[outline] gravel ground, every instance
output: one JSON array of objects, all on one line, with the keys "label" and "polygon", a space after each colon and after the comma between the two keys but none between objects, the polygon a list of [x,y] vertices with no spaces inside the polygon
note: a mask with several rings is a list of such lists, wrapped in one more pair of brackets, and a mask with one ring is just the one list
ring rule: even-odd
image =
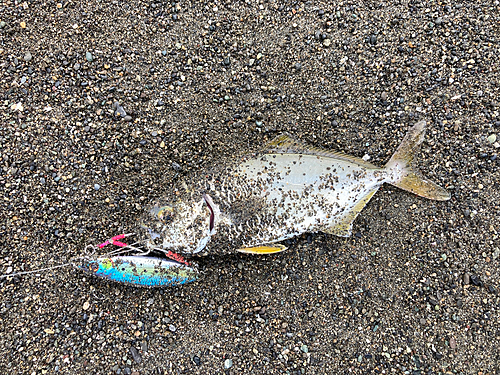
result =
[{"label": "gravel ground", "polygon": [[425,1],[363,2],[226,1],[222,2],[66,1],[4,1],[0,6],[0,180],[1,202],[0,270],[1,274],[56,265],[83,253],[86,245],[128,230],[149,203],[161,196],[182,176],[208,169],[256,148],[284,131],[309,144],[371,158],[371,162],[382,166],[395,150],[411,123],[426,118],[430,126],[418,162],[424,174],[453,193],[449,202],[432,202],[388,186],[379,191],[355,222],[353,238],[344,239],[322,234],[309,234],[291,241],[287,252],[268,257],[232,256],[201,258],[204,277],[190,286],[160,290],[140,289],[99,281],[67,268],[30,276],[0,279],[0,369],[9,374],[181,374],[318,374],[322,373],[473,374],[500,374],[499,220],[500,64],[500,1]]}]

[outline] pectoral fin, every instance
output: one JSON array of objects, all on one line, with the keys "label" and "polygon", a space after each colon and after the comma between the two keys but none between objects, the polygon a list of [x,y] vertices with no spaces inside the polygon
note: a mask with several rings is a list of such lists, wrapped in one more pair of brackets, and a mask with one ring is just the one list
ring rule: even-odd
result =
[{"label": "pectoral fin", "polygon": [[287,249],[284,245],[278,244],[271,244],[273,245],[260,246],[244,248],[237,249],[238,252],[250,254],[262,254],[260,255],[271,254],[281,252]]},{"label": "pectoral fin", "polygon": [[377,188],[367,194],[338,221],[331,226],[322,231],[326,233],[331,234],[342,237],[347,237],[351,236],[353,223],[360,211],[364,208],[371,198],[376,192],[379,189]]}]

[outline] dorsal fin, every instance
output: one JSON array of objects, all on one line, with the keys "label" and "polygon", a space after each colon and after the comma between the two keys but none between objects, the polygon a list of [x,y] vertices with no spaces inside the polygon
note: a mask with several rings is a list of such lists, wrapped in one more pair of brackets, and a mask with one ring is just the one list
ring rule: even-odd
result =
[{"label": "dorsal fin", "polygon": [[296,140],[287,134],[283,134],[276,137],[265,146],[262,152],[267,153],[290,154],[297,154],[312,155],[331,158],[355,163],[369,169],[380,169],[380,168],[357,157],[345,154],[341,152],[327,150],[303,144],[302,142]]}]

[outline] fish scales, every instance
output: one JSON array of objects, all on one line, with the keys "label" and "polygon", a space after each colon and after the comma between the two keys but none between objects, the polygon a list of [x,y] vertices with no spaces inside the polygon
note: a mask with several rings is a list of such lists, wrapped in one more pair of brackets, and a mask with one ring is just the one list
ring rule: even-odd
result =
[{"label": "fish scales", "polygon": [[[291,154],[284,155],[278,154],[268,154],[243,164],[238,171],[239,175],[243,178],[255,198],[261,201],[261,208],[260,214],[254,215],[253,210],[243,215],[243,219],[252,222],[262,215],[267,225],[262,226],[260,232],[252,236],[249,240],[238,245],[242,247],[249,247],[269,243],[278,242],[305,232],[316,232],[331,225],[341,217],[342,211],[348,211],[364,196],[370,191],[378,187],[385,181],[384,172],[378,168],[370,170],[352,163],[334,160],[330,158],[309,155]],[[230,207],[227,214],[231,217]]]}]

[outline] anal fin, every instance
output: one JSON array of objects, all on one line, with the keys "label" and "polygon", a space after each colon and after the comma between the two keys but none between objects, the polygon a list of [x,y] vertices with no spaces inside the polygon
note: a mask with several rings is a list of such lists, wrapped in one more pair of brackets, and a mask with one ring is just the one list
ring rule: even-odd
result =
[{"label": "anal fin", "polygon": [[252,247],[243,248],[237,249],[238,252],[250,254],[258,254],[263,255],[276,253],[281,252],[287,249],[288,248],[283,245],[279,244],[271,244],[273,245],[268,245]]},{"label": "anal fin", "polygon": [[364,208],[371,198],[378,190],[378,188],[376,188],[367,194],[338,221],[331,226],[323,230],[323,232],[334,235],[342,237],[347,237],[351,236],[353,223],[360,211]]}]

